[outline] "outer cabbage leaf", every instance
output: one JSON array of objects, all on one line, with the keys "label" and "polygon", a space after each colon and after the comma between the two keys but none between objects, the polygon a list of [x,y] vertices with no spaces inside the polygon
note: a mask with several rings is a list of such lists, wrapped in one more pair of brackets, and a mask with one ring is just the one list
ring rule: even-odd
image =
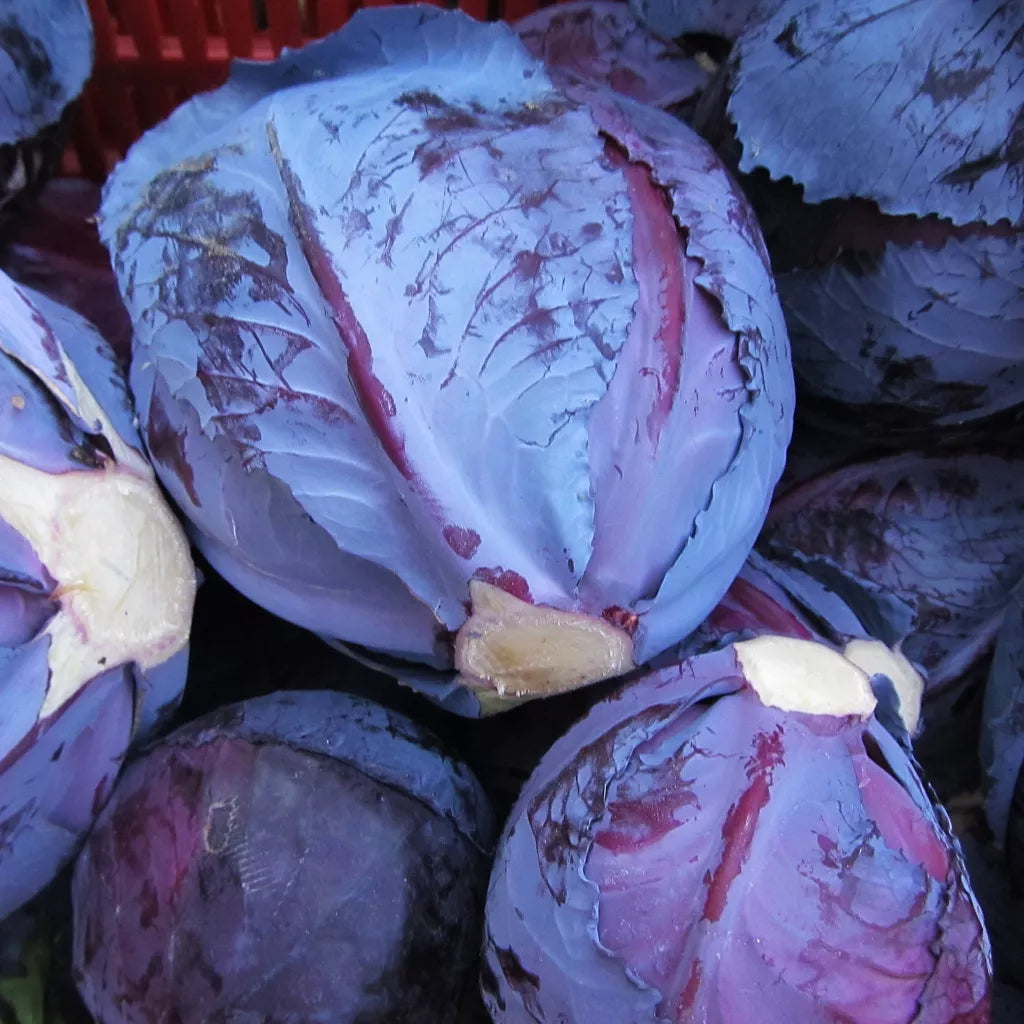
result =
[{"label": "outer cabbage leaf", "polygon": [[858,411],[858,427],[875,416],[890,429],[894,420],[918,428],[947,427],[981,418],[1020,405],[1024,391],[1024,254],[1019,235],[1005,237],[977,234],[961,239],[953,238],[937,249],[924,245],[887,245],[879,255],[850,253],[825,267],[792,270],[777,277],[793,345],[795,370],[806,392],[849,405],[868,407]]},{"label": "outer cabbage leaf", "polygon": [[765,167],[773,178],[793,177],[808,202],[854,196],[875,200],[886,214],[936,214],[958,223],[1024,222],[1024,179],[1020,173],[1024,132],[1024,77],[1021,73],[1022,6],[1006,0],[838,0],[828,3],[787,0],[742,35],[737,51],[738,68],[728,109],[743,148],[741,170]]},{"label": "outer cabbage leaf", "polygon": [[985,800],[986,816],[996,842],[1000,847],[1006,842],[1015,794],[1024,770],[1024,579],[1014,590],[996,645],[985,693],[980,750],[981,763],[986,775],[987,789]]},{"label": "outer cabbage leaf", "polygon": [[[411,9],[361,13],[341,33],[269,66],[240,65],[226,88],[188,104],[137,144],[108,184],[100,222],[138,337],[131,379],[149,449],[169,490],[190,517],[198,543],[217,570],[266,607],[329,636],[446,672],[452,665],[451,636],[466,620],[467,581],[483,581],[526,603],[630,623],[639,659],[694,626],[724,590],[753,541],[788,438],[792,401],[787,342],[760,242],[738,195],[706,146],[669,116],[610,95],[556,88],[507,27],[482,25],[456,13]],[[607,121],[651,118],[645,135],[619,139]]]},{"label": "outer cabbage leaf", "polygon": [[513,26],[528,50],[546,64],[555,81],[562,75],[609,87],[636,100],[669,109],[694,98],[707,84],[709,77],[707,70],[667,39],[652,33],[619,0],[575,0],[538,10],[518,20]]},{"label": "outer cabbage leaf", "polygon": [[[701,419],[712,417],[702,397],[711,394],[735,396],[742,386],[750,399],[737,408],[743,429],[730,462],[714,482],[711,494],[691,491],[678,495],[663,487],[667,466],[653,462],[651,471],[660,486],[652,486],[640,503],[637,489],[623,491],[623,502],[606,532],[620,556],[631,553],[618,528],[619,516],[648,516],[656,508],[666,512],[685,510],[684,520],[694,525],[654,598],[636,606],[642,611],[645,634],[637,661],[647,660],[679,638],[681,621],[690,621],[683,608],[702,602],[710,611],[720,579],[734,579],[743,564],[740,554],[751,549],[757,533],[746,532],[763,519],[761,497],[770,494],[783,469],[785,447],[789,440],[793,401],[787,333],[770,273],[768,257],[752,210],[709,148],[689,144],[689,128],[656,110],[607,93],[588,98],[600,129],[619,141],[632,160],[651,167],[653,180],[667,191],[677,222],[687,226],[686,252],[701,268],[694,281],[720,304],[722,318],[737,337],[740,378],[721,348],[707,352],[691,393]],[[665,454],[673,474],[684,474],[695,449],[690,438]],[[702,449],[713,453],[715,433],[726,433],[721,421],[703,429]],[[636,535],[649,538],[646,524]],[[679,437],[687,437],[688,429],[683,425]]]},{"label": "outer cabbage leaf", "polygon": [[688,33],[714,34],[733,41],[741,34],[751,17],[757,15],[757,9],[774,0],[630,0],[630,9],[653,31],[672,39]]},{"label": "outer cabbage leaf", "polygon": [[1,0],[0,5],[0,95],[3,101],[3,112],[0,116],[0,144],[10,144],[30,139],[43,129],[59,121],[67,105],[79,95],[92,70],[93,44],[91,18],[85,0]]}]

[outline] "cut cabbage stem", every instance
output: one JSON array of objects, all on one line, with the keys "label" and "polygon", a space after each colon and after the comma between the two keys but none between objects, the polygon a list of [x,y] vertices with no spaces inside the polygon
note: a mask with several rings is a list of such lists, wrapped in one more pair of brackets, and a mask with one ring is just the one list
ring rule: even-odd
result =
[{"label": "cut cabbage stem", "polygon": [[898,648],[890,648],[879,640],[863,638],[849,641],[843,651],[844,656],[871,676],[886,675],[892,682],[900,703],[899,713],[911,738],[917,734],[920,722],[922,696],[925,684],[922,676]]},{"label": "cut cabbage stem", "polygon": [[872,714],[877,704],[867,672],[836,650],[815,641],[772,635],[763,635],[754,639],[737,643],[734,647],[744,677],[765,705],[787,711],[836,716],[855,716],[866,718]]},{"label": "cut cabbage stem", "polygon": [[470,582],[471,614],[457,634],[455,644],[455,665],[464,683],[475,690],[484,712],[502,709],[530,699],[557,694],[624,673],[635,667],[632,638],[625,631],[593,615],[530,604],[489,583],[477,579]]}]

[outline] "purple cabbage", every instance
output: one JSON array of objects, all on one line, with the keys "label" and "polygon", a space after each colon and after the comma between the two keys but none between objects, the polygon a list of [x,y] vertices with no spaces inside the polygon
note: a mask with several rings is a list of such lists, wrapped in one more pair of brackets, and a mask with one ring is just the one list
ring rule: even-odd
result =
[{"label": "purple cabbage", "polygon": [[[1018,415],[1024,405],[1024,241],[1024,76],[1019,41],[1024,22],[1021,4],[986,0],[967,4],[951,0],[922,5],[883,0],[820,3],[786,0],[763,10],[741,35],[733,54],[727,110],[731,136],[721,147],[735,156],[765,231],[793,344],[795,368],[802,394],[825,407],[822,412],[844,430],[889,444],[911,434],[931,439],[933,429],[968,428],[997,414]],[[718,117],[704,108],[696,118],[702,129],[719,134]]]},{"label": "purple cabbage", "polygon": [[94,324],[114,351],[120,364],[127,368],[131,347],[131,324],[121,298],[106,249],[99,240],[96,219],[101,196],[100,187],[93,182],[77,178],[58,178],[45,185],[32,205],[30,216],[21,219],[10,229],[0,256],[0,267],[18,283],[42,292],[55,301],[71,308]]},{"label": "purple cabbage", "polygon": [[513,26],[528,51],[546,64],[550,76],[557,83],[562,76],[609,87],[636,100],[677,112],[694,101],[710,80],[708,70],[669,40],[651,32],[618,0],[573,0],[538,10],[518,20]]},{"label": "purple cabbage", "polygon": [[482,905],[493,825],[486,798],[469,769],[439,748],[435,738],[407,718],[363,699],[327,691],[293,691],[228,705],[175,731],[128,766],[76,863],[73,882],[75,970],[83,1000],[99,1024],[170,1020],[296,1021],[338,1024],[443,1024],[454,1021],[475,977]]},{"label": "purple cabbage", "polygon": [[827,3],[783,0],[763,19],[754,19],[737,43],[737,68],[728,108],[742,146],[741,171],[765,168],[775,181],[791,176],[809,204],[849,196],[874,201],[885,214],[937,215],[954,223],[1024,224],[1024,177],[1020,174],[1024,140],[1024,95],[1019,39],[1024,13],[1016,0],[933,0],[925,5],[888,0],[836,0]]},{"label": "purple cabbage", "polygon": [[910,757],[875,720],[868,677],[837,653],[812,641],[765,636],[642,675],[599,704],[548,751],[524,789],[503,833],[488,890],[482,989],[495,1024],[580,1024],[595,1020],[745,1024],[766,1020],[884,1024],[988,1022],[992,967],[987,937],[945,812],[932,804]]},{"label": "purple cabbage", "polygon": [[790,433],[792,384],[786,336],[758,229],[747,204],[709,148],[669,114],[595,86],[555,84],[508,27],[426,7],[359,12],[339,33],[271,64],[237,64],[226,87],[191,102],[138,142],[107,184],[100,223],[136,333],[131,382],[146,443],[162,480],[190,521],[195,541],[217,571],[264,607],[337,641],[467,714],[620,674],[678,641],[704,618],[737,573],[760,528]]},{"label": "purple cabbage", "polygon": [[[867,623],[888,624],[892,635],[903,633],[902,651],[925,674],[925,725],[931,717],[940,724],[963,692],[978,683],[1016,583],[1024,577],[1024,467],[1018,455],[971,451],[946,454],[907,453],[836,468],[790,489],[775,500],[759,544],[769,557],[795,564],[842,595]],[[872,624],[872,635],[882,636]]]},{"label": "purple cabbage", "polygon": [[0,179],[0,212],[7,213],[6,208],[25,193],[33,191],[58,166],[69,126],[71,104],[79,96],[92,70],[93,52],[92,22],[86,0],[0,0]]},{"label": "purple cabbage", "polygon": [[749,21],[759,16],[759,8],[764,8],[769,0],[629,0],[629,5],[634,14],[654,32],[672,39],[690,34],[718,36],[726,40],[735,40],[741,33]]},{"label": "purple cabbage", "polygon": [[46,886],[71,855],[105,801],[131,739],[154,728],[177,703],[184,683],[195,577],[183,531],[164,502],[134,430],[125,387],[101,336],[77,314],[0,276],[0,632],[0,919]]}]

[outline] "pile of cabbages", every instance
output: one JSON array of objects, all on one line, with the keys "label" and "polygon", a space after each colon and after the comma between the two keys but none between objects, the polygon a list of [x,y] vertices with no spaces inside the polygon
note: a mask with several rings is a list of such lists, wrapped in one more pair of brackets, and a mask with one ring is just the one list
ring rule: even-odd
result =
[{"label": "pile of cabbages", "polygon": [[1024,1015],[1024,3],[992,0],[641,0],[548,5],[512,24],[417,4],[361,10],[338,32],[270,62],[235,62],[223,87],[190,100],[141,136],[103,184],[50,177],[92,58],[85,0],[4,1],[0,75],[0,603],[0,1019],[18,1024],[793,1024],[1008,1024]]}]

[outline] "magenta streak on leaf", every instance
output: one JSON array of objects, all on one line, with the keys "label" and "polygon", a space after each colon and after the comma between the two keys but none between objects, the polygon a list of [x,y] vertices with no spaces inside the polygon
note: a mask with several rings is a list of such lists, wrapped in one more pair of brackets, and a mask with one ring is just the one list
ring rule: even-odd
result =
[{"label": "magenta streak on leaf", "polygon": [[146,433],[147,444],[153,460],[173,472],[184,488],[189,498],[196,508],[201,508],[201,503],[195,480],[194,471],[185,451],[186,433],[185,428],[175,428],[171,423],[161,394],[157,388],[152,396]]},{"label": "magenta streak on leaf", "polygon": [[370,343],[348,300],[343,287],[327,255],[325,247],[310,214],[301,184],[281,152],[273,125],[268,125],[267,129],[271,150],[288,197],[290,218],[316,284],[327,301],[340,338],[348,352],[347,367],[358,401],[385,453],[404,478],[421,490],[422,486],[407,457],[404,440],[395,423],[396,407],[393,397],[373,372],[373,355]]},{"label": "magenta streak on leaf", "polygon": [[887,771],[854,747],[851,751],[851,758],[858,783],[860,797],[866,812],[874,822],[882,839],[889,848],[899,852],[909,861],[920,865],[938,882],[945,883],[949,872],[949,861],[944,844],[937,838],[930,823],[903,788]]},{"label": "magenta streak on leaf", "polygon": [[442,531],[444,539],[452,550],[461,558],[470,559],[476,552],[481,542],[480,535],[474,530],[452,525],[446,525]]},{"label": "magenta streak on leaf", "polygon": [[481,580],[501,589],[513,596],[528,603],[533,603],[533,598],[527,581],[519,574],[511,570],[506,570],[498,566],[493,568],[487,567],[482,567],[476,570],[473,578]]},{"label": "magenta streak on leaf", "polygon": [[53,363],[54,378],[65,385],[70,385],[57,341],[47,320],[36,310],[34,306],[30,306],[32,320],[40,329],[42,336],[41,342],[44,350]]},{"label": "magenta streak on leaf", "polygon": [[703,916],[708,921],[717,922],[724,912],[730,888],[740,873],[749,853],[760,813],[769,800],[773,769],[783,763],[782,726],[769,733],[759,732],[755,739],[755,751],[745,766],[750,784],[740,797],[729,809],[722,830],[724,845],[723,854],[709,881]]},{"label": "magenta streak on leaf", "polygon": [[682,359],[682,335],[685,318],[683,264],[678,229],[664,193],[652,183],[649,170],[645,165],[630,163],[620,158],[633,214],[633,248],[637,281],[657,282],[656,294],[648,297],[655,307],[651,320],[656,324],[655,345],[661,356],[661,365],[646,370],[658,378],[655,397],[646,422],[649,439],[656,445],[679,391]]},{"label": "magenta streak on leaf", "polygon": [[611,822],[610,828],[595,833],[594,842],[616,854],[632,853],[658,841],[682,824],[678,811],[687,807],[700,808],[699,800],[692,788],[693,780],[675,777],[670,781],[662,782],[657,789],[640,793],[633,799],[617,799],[607,807]]},{"label": "magenta streak on leaf", "polygon": [[702,961],[695,958],[692,962],[687,982],[677,1001],[675,1015],[675,1020],[689,1020],[699,988],[702,977]]},{"label": "magenta streak on leaf", "polygon": [[771,632],[800,639],[814,639],[814,634],[794,615],[779,605],[747,580],[736,578],[726,595],[709,617],[709,623],[717,631],[724,633],[747,629]]}]

